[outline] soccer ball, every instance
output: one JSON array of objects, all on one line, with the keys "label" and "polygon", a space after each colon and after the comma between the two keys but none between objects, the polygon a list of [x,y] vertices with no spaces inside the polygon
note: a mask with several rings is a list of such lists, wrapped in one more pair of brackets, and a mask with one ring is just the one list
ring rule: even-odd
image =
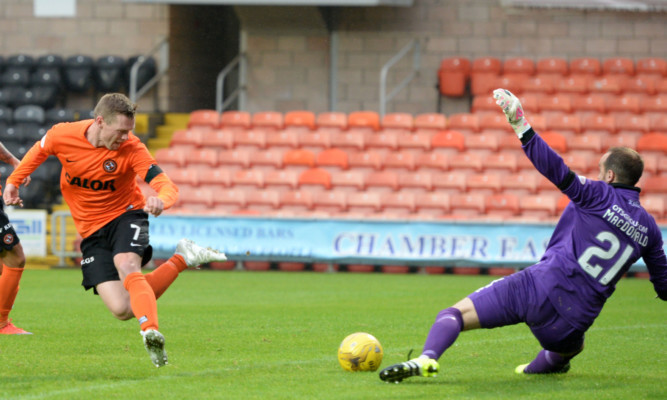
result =
[{"label": "soccer ball", "polygon": [[346,337],[342,342],[338,350],[338,360],[343,369],[350,371],[376,371],[382,362],[383,354],[383,349],[380,343],[375,337],[370,334],[362,332],[357,332]]}]

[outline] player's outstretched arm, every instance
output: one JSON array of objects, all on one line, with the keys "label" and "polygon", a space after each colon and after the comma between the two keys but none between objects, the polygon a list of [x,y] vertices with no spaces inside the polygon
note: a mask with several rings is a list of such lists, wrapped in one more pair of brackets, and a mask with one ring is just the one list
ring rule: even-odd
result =
[{"label": "player's outstretched arm", "polygon": [[519,99],[509,91],[503,88],[494,90],[493,96],[497,103],[501,108],[505,115],[508,121],[519,138],[522,139],[524,133],[528,131],[531,127],[526,119]]},{"label": "player's outstretched arm", "polygon": [[23,201],[19,196],[19,192],[17,187],[10,183],[6,183],[3,194],[3,199],[6,205],[18,205],[23,208]]}]

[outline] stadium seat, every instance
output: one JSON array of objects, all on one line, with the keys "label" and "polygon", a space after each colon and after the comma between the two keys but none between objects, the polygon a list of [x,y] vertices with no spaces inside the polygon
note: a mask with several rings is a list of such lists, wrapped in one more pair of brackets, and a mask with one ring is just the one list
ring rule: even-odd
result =
[{"label": "stadium seat", "polygon": [[317,127],[318,131],[336,132],[340,132],[346,130],[348,126],[348,119],[347,114],[340,112],[324,112],[317,115],[316,122]]},{"label": "stadium seat", "polygon": [[561,78],[569,74],[569,66],[567,60],[563,58],[553,57],[547,57],[538,60],[536,64],[536,75],[544,75],[556,77]]},{"label": "stadium seat", "polygon": [[251,128],[251,117],[250,113],[242,111],[224,111],[219,117],[219,126],[224,129],[237,130],[245,130]]},{"label": "stadium seat", "polygon": [[198,129],[181,129],[174,131],[169,145],[173,147],[176,146],[190,149],[191,148],[201,147],[202,143],[203,135],[203,131]]},{"label": "stadium seat", "polygon": [[631,132],[623,132],[619,131],[617,134],[610,137],[605,141],[605,151],[612,147],[628,147],[636,150],[637,143],[639,135],[635,133]]},{"label": "stadium seat", "polygon": [[667,115],[658,115],[657,117],[651,118],[645,117],[649,122],[649,127],[651,131],[661,132],[663,133],[667,133]]},{"label": "stadium seat", "polygon": [[581,118],[581,129],[584,135],[595,133],[602,133],[606,135],[610,135],[616,132],[615,117],[611,115],[603,114],[592,114]]},{"label": "stadium seat", "polygon": [[327,171],[323,169],[319,168],[310,168],[300,173],[298,181],[300,189],[304,189],[305,188],[315,190],[327,190],[331,188],[331,174]]},{"label": "stadium seat", "polygon": [[451,216],[458,219],[483,215],[485,212],[485,198],[484,194],[468,193],[466,194],[456,194],[450,196]]},{"label": "stadium seat", "polygon": [[431,146],[432,134],[422,131],[419,132],[399,134],[397,141],[398,146],[399,150],[405,151],[409,151],[418,154],[431,151]]},{"label": "stadium seat", "polygon": [[602,62],[602,74],[615,74],[631,76],[635,74],[635,65],[633,60],[629,58],[621,57],[614,57],[607,59]]},{"label": "stadium seat", "polygon": [[399,191],[407,193],[412,192],[418,193],[432,191],[433,189],[432,174],[428,172],[398,172],[398,183]]},{"label": "stadium seat", "polygon": [[519,202],[519,198],[517,195],[509,193],[505,193],[501,194],[493,194],[485,197],[485,205],[486,215],[493,216],[498,216],[504,219],[508,219],[515,216],[519,215],[520,211]]},{"label": "stadium seat", "polygon": [[326,131],[313,131],[315,132],[302,133],[299,138],[299,144],[301,148],[312,151],[316,152],[321,150],[331,148],[331,133]]},{"label": "stadium seat", "polygon": [[[13,111],[11,108],[4,106],[0,106],[0,126],[2,127],[6,127],[12,125]],[[50,121],[47,119],[48,122],[52,122]]]},{"label": "stadium seat", "polygon": [[502,189],[502,183],[503,177],[499,174],[490,172],[488,173],[484,172],[480,173],[471,174],[467,176],[467,187],[468,191],[488,195],[500,192]]},{"label": "stadium seat", "polygon": [[63,102],[63,95],[62,90],[64,86],[62,76],[59,69],[52,67],[39,67],[30,75],[30,89],[33,93],[33,97],[30,101],[47,109],[55,107],[59,102]]},{"label": "stadium seat", "polygon": [[447,155],[439,153],[433,152],[425,152],[427,153],[420,154],[415,157],[415,166],[417,170],[429,172],[444,171],[449,170],[449,164]]},{"label": "stadium seat", "polygon": [[232,189],[216,190],[215,195],[213,198],[213,207],[216,211],[228,214],[246,207],[245,195],[246,191],[244,189],[240,189],[230,188]]},{"label": "stadium seat", "polygon": [[541,113],[547,117],[555,113],[560,114],[567,114],[571,113],[572,109],[571,103],[569,95],[560,93],[553,94],[545,94],[540,97],[540,109]]},{"label": "stadium seat", "polygon": [[525,113],[529,116],[532,117],[533,114],[537,114],[541,112],[541,105],[542,95],[537,94],[533,93],[525,93],[517,96],[521,103]]},{"label": "stadium seat", "polygon": [[283,163],[284,167],[295,167],[299,169],[310,168],[314,167],[316,165],[316,161],[315,154],[309,150],[303,149],[292,149],[284,152],[283,157]]},{"label": "stadium seat", "polygon": [[470,74],[471,64],[469,59],[464,57],[451,57],[442,60],[438,72],[438,86],[440,94],[444,96],[458,97],[463,96],[466,92],[467,84]]},{"label": "stadium seat", "polygon": [[254,170],[237,170],[231,173],[231,183],[232,187],[241,189],[260,188],[264,188],[264,174],[262,171]]},{"label": "stadium seat", "polygon": [[407,152],[389,152],[384,155],[382,159],[382,168],[385,170],[390,170],[396,172],[411,171],[416,168],[415,160],[415,156],[411,153]]},{"label": "stadium seat", "polygon": [[576,58],[571,60],[569,66],[571,76],[572,75],[592,75],[596,76],[601,74],[602,70],[601,62],[597,58],[584,57],[582,58]]},{"label": "stadium seat", "polygon": [[322,211],[333,215],[342,213],[347,210],[347,200],[345,192],[331,190],[331,191],[316,192],[312,194],[313,202],[313,206],[315,210]]},{"label": "stadium seat", "polygon": [[273,111],[261,111],[253,114],[251,118],[251,124],[254,129],[258,129],[266,131],[276,131],[282,129],[284,124],[283,119],[283,114],[279,112]]},{"label": "stadium seat", "polygon": [[284,154],[283,150],[270,148],[265,150],[251,153],[251,157],[249,159],[249,165],[251,168],[264,170],[265,171],[270,171],[278,169],[282,169],[284,166]]},{"label": "stadium seat", "polygon": [[199,176],[199,170],[192,167],[186,168],[178,168],[170,170],[168,174],[169,178],[179,187],[179,193],[180,193],[186,190],[191,190],[195,188],[200,185]]},{"label": "stadium seat", "polygon": [[533,170],[522,172],[518,172],[505,179],[502,180],[502,192],[514,194],[519,196],[523,196],[537,193],[538,175],[533,166]]},{"label": "stadium seat", "polygon": [[448,122],[448,130],[455,130],[461,132],[465,134],[472,133],[476,133],[480,131],[479,123],[479,119],[478,115],[469,113],[458,113],[450,116]]},{"label": "stadium seat", "polygon": [[511,153],[497,152],[499,153],[489,154],[485,157],[483,164],[483,168],[484,172],[494,172],[503,175],[516,172],[518,169],[518,162],[516,153]]},{"label": "stadium seat", "polygon": [[382,209],[382,204],[380,200],[380,194],[371,192],[350,192],[346,194],[347,211],[350,213],[359,213],[365,216],[371,215],[375,213],[379,213]]},{"label": "stadium seat", "polygon": [[621,94],[623,86],[624,86],[623,82],[627,77],[620,75],[604,75],[602,76],[593,78],[588,80],[588,90],[592,93],[598,93],[612,95],[617,95]]},{"label": "stadium seat", "polygon": [[[573,149],[567,153],[562,155],[563,160],[565,163],[571,170],[580,175],[585,175],[594,168],[593,167],[597,168],[597,160],[594,156],[590,155],[586,155],[585,153],[581,152],[572,151]],[[574,148],[576,151],[576,144]]]},{"label": "stadium seat", "polygon": [[371,150],[367,151],[354,151],[348,152],[348,164],[351,169],[368,172],[372,170],[380,170],[382,167],[382,156],[378,153],[374,151]]},{"label": "stadium seat", "polygon": [[415,116],[414,120],[414,124],[416,132],[422,132],[435,133],[441,130],[446,129],[447,125],[447,121],[445,115],[438,113],[423,113]]},{"label": "stadium seat", "polygon": [[587,134],[577,135],[569,139],[567,143],[568,151],[587,155],[593,159],[598,158],[602,154],[603,144],[603,137],[601,134],[591,133],[585,133]]},{"label": "stadium seat", "polygon": [[194,166],[197,171],[197,175],[198,181],[201,186],[208,186],[217,189],[215,192],[217,197],[218,192],[221,187],[227,188],[231,187],[231,174],[230,170],[222,168],[211,168],[204,165]]},{"label": "stadium seat", "polygon": [[267,146],[266,140],[267,136],[267,132],[262,130],[249,129],[251,130],[235,131],[234,134],[234,144],[236,148],[252,150],[253,151],[262,150],[266,148]]},{"label": "stadium seat", "polygon": [[667,216],[665,212],[666,205],[665,202],[665,196],[656,194],[648,194],[643,196],[640,200],[640,202],[644,209],[652,215],[655,219],[659,219]]},{"label": "stadium seat", "polygon": [[416,193],[414,197],[415,209],[415,214],[422,217],[441,216],[449,214],[451,209],[450,202],[450,195],[445,193],[437,192],[429,192],[427,193]]},{"label": "stadium seat", "polygon": [[80,55],[73,55],[65,59],[64,70],[64,79],[66,88],[69,92],[78,93],[85,93],[92,89],[94,84],[93,78],[94,62],[93,58],[87,55],[78,54]]},{"label": "stadium seat", "polygon": [[[365,141],[365,145],[368,149],[372,149],[378,151],[396,151],[398,148],[398,133],[394,131],[379,131],[379,132],[369,135]],[[349,133],[353,135],[356,133]]]},{"label": "stadium seat", "polygon": [[292,191],[297,189],[299,185],[298,181],[299,177],[299,173],[295,171],[285,170],[268,170],[263,172],[263,182],[266,187],[272,189],[278,190],[283,189],[287,189],[287,191]]},{"label": "stadium seat", "polygon": [[636,61],[636,74],[642,76],[655,76],[661,78],[667,76],[667,62],[664,58],[652,57],[643,58]]},{"label": "stadium seat", "polygon": [[215,130],[206,132],[205,139],[202,137],[203,142],[201,144],[212,148],[223,149],[233,149],[235,146],[235,133],[226,129],[217,129]]},{"label": "stadium seat", "polygon": [[650,117],[664,115],[667,111],[667,94],[659,94],[659,95],[647,97],[643,98],[640,102],[641,111],[646,115]]},{"label": "stadium seat", "polygon": [[509,58],[504,61],[502,67],[502,74],[520,74],[526,76],[530,75],[534,75],[536,71],[536,67],[535,63],[532,59],[523,57],[512,57],[514,58]]},{"label": "stadium seat", "polygon": [[583,94],[587,94],[589,91],[588,85],[589,77],[585,75],[577,74],[579,75],[571,75],[563,79],[556,82],[555,89],[556,93]]},{"label": "stadium seat", "polygon": [[218,151],[218,162],[219,166],[227,168],[239,169],[243,169],[248,168],[250,164],[251,152],[247,150],[231,149],[224,149]]},{"label": "stadium seat", "polygon": [[546,143],[553,149],[558,153],[562,154],[567,152],[568,147],[566,138],[561,134],[557,132],[551,131],[546,131],[539,134]]},{"label": "stadium seat", "polygon": [[340,170],[348,169],[348,154],[344,151],[338,148],[331,148],[320,151],[316,156],[315,163],[318,167],[321,167],[327,169],[327,167],[332,167],[333,169]]},{"label": "stadium seat", "polygon": [[445,130],[447,131],[442,131],[434,135],[431,140],[432,151],[447,154],[453,154],[465,151],[465,137],[461,132],[453,130]]},{"label": "stadium seat", "polygon": [[363,191],[365,188],[365,173],[360,171],[352,170],[346,171],[340,171],[331,173],[331,184],[333,189],[337,191],[349,192],[352,191]]},{"label": "stadium seat", "polygon": [[380,206],[384,214],[388,213],[392,215],[406,216],[414,212],[416,208],[415,203],[415,195],[411,193],[398,192],[396,193],[389,193],[380,197]]},{"label": "stadium seat", "polygon": [[315,119],[315,114],[311,111],[296,110],[285,113],[284,118],[284,124],[286,129],[295,128],[305,128],[310,131],[315,130],[316,126]]},{"label": "stadium seat", "polygon": [[398,173],[391,171],[372,171],[366,174],[365,183],[366,191],[381,192],[395,191],[398,190]]},{"label": "stadium seat", "polygon": [[653,152],[658,153],[667,154],[667,134],[663,133],[655,132],[651,132],[641,136],[638,140],[637,145],[637,151],[641,153],[646,152],[646,153]]},{"label": "stadium seat", "polygon": [[363,135],[358,132],[339,132],[331,134],[331,146],[347,150],[362,150],[366,148],[365,140]]},{"label": "stadium seat", "polygon": [[408,113],[400,113],[389,113],[383,116],[381,120],[381,127],[384,132],[409,133],[414,130],[414,119],[412,115]]},{"label": "stadium seat", "polygon": [[531,217],[541,221],[553,219],[556,215],[556,211],[557,199],[551,195],[536,195],[524,196],[519,203],[521,215],[525,217]]},{"label": "stadium seat", "polygon": [[501,73],[502,69],[502,63],[500,59],[493,57],[481,57],[473,60],[471,66],[471,94],[474,95],[491,93],[495,88],[493,82]]},{"label": "stadium seat", "polygon": [[571,96],[571,102],[573,113],[581,118],[582,117],[592,114],[600,114],[606,112],[606,101],[604,96],[599,94],[586,94],[584,95],[577,95]]},{"label": "stadium seat", "polygon": [[[480,133],[476,135],[468,135],[465,141],[465,145],[468,152],[476,152],[480,154],[488,155],[490,153],[496,152],[498,149],[498,136],[493,133]],[[506,122],[505,125],[509,125]]]},{"label": "stadium seat", "polygon": [[466,175],[458,172],[436,172],[432,174],[432,182],[434,191],[450,194],[456,194],[465,192],[467,189],[467,179]]},{"label": "stadium seat", "polygon": [[189,128],[198,127],[207,127],[213,129],[217,128],[220,124],[220,116],[216,110],[208,109],[202,109],[200,110],[196,110],[191,112],[187,127]]},{"label": "stadium seat", "polygon": [[94,85],[95,89],[99,92],[107,93],[112,92],[119,92],[126,86],[125,77],[126,79],[125,70],[126,61],[122,57],[114,55],[107,55],[97,58],[95,61],[95,68],[93,69]]},{"label": "stadium seat", "polygon": [[512,73],[514,74],[504,74],[500,75],[489,81],[489,84],[492,85],[486,93],[481,93],[476,96],[491,96],[492,91],[498,88],[502,88],[506,89],[517,95],[523,94],[524,83],[528,77],[521,74]]},{"label": "stadium seat", "polygon": [[211,189],[207,187],[202,187],[198,188],[193,188],[189,190],[179,191],[179,204],[191,210],[210,209],[213,205],[213,193]]},{"label": "stadium seat", "polygon": [[622,84],[621,91],[625,94],[632,94],[645,96],[656,95],[656,83],[657,79],[652,76],[640,75],[638,76],[634,76],[624,80],[620,83]]},{"label": "stadium seat", "polygon": [[278,209],[280,205],[280,192],[273,190],[248,190],[245,194],[246,209],[262,212],[269,212],[267,211]]},{"label": "stadium seat", "polygon": [[313,208],[313,195],[310,191],[292,190],[287,191],[280,191],[279,206],[281,210],[292,210],[297,212],[300,214],[306,213]]},{"label": "stadium seat", "polygon": [[[489,114],[481,115],[479,119],[480,128],[483,133],[487,134],[492,133],[501,134],[510,133],[514,133],[511,127],[503,113],[499,112],[498,106],[494,103],[496,110],[493,114]],[[466,141],[471,137],[477,135],[470,135],[466,137]],[[533,123],[534,118],[531,117],[530,122]]]},{"label": "stadium seat", "polygon": [[137,90],[143,88],[150,80],[154,78],[157,72],[157,65],[156,60],[152,57],[146,57],[142,55],[134,55],[127,58],[126,65],[126,80],[129,84],[131,80],[131,71],[135,64],[140,64],[137,70],[136,83]]},{"label": "stadium seat", "polygon": [[556,78],[551,75],[539,74],[534,76],[526,78],[522,85],[523,93],[548,94],[554,93],[555,89],[555,82]]},{"label": "stadium seat", "polygon": [[28,124],[43,125],[45,118],[45,113],[44,109],[40,106],[36,105],[23,105],[14,109],[12,119],[15,124]]},{"label": "stadium seat", "polygon": [[349,113],[348,118],[348,129],[352,131],[360,131],[364,132],[366,131],[375,132],[380,130],[380,117],[378,113],[374,111],[357,111]]},{"label": "stadium seat", "polygon": [[462,173],[479,172],[483,170],[484,163],[483,162],[485,155],[475,152],[466,151],[466,152],[455,154],[449,156],[449,164],[450,170]]},{"label": "stadium seat", "polygon": [[[472,113],[479,115],[488,113],[493,114],[498,114],[499,108],[497,104],[496,105],[495,100],[492,96],[484,95],[478,95],[474,97],[470,109]],[[504,87],[503,85],[499,87]]]},{"label": "stadium seat", "polygon": [[642,115],[625,115],[621,114],[619,115],[614,115],[615,125],[618,134],[633,134],[639,136],[650,131],[650,119]]},{"label": "stadium seat", "polygon": [[557,132],[567,138],[569,138],[580,133],[581,131],[581,121],[578,116],[571,114],[553,114],[546,116],[545,120],[548,131]]},{"label": "stadium seat", "polygon": [[203,164],[207,165],[211,167],[217,167],[219,163],[218,160],[218,150],[211,148],[191,148],[186,151],[187,163],[188,165],[199,164]]},{"label": "stadium seat", "polygon": [[187,164],[187,149],[183,149],[178,147],[174,147],[172,148],[166,148],[158,149],[155,154],[155,158],[159,165],[164,168],[168,165],[172,165],[178,167],[185,167]]},{"label": "stadium seat", "polygon": [[270,131],[265,134],[267,148],[274,149],[291,149],[300,147],[299,138],[301,134],[298,132],[291,130],[282,130],[280,131]]},{"label": "stadium seat", "polygon": [[635,95],[621,95],[619,96],[612,96],[608,98],[606,104],[607,112],[611,114],[618,115],[626,115],[639,114],[641,110],[640,103],[640,98]]},{"label": "stadium seat", "polygon": [[644,173],[641,179],[652,176],[658,175],[658,171],[664,171],[664,167],[659,165],[659,161],[665,156],[659,152],[645,152],[642,156],[644,163]]}]

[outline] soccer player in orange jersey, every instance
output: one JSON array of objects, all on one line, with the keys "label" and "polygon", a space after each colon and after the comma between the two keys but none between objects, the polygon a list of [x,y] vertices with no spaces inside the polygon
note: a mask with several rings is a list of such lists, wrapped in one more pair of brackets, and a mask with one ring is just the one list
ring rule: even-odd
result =
[{"label": "soccer player in orange jersey", "polygon": [[[19,239],[4,210],[4,207],[0,203],[0,236],[2,239],[0,246],[0,257],[2,264],[0,267],[0,334],[29,334],[31,333],[15,326],[9,318],[9,314],[12,308],[19,289],[19,283],[24,269],[25,261],[25,257],[22,246]],[[11,165],[16,168],[19,164],[19,160],[14,156],[0,143],[0,161],[4,162]],[[30,182],[30,177],[26,176],[22,182],[27,186]]]},{"label": "soccer player in orange jersey", "polygon": [[[94,119],[54,125],[28,152],[8,179],[3,197],[7,205],[21,204],[17,186],[50,155],[55,155],[63,165],[60,184],[63,196],[70,208],[74,222],[81,237],[83,285],[86,290],[93,288],[114,316],[121,320],[138,319],[145,346],[155,366],[160,367],[168,363],[163,336],[158,330],[158,317],[156,300],[170,285],[182,270],[208,262],[226,260],[224,253],[202,247],[187,239],[179,241],[174,256],[145,276],[140,270],[152,257],[152,248],[149,244],[148,213],[158,216],[177,201],[178,189],[160,168],[143,143],[131,132],[134,127],[136,105],[121,93],[103,95],[94,109]],[[157,196],[144,197],[136,182],[137,175],[157,191]]]}]

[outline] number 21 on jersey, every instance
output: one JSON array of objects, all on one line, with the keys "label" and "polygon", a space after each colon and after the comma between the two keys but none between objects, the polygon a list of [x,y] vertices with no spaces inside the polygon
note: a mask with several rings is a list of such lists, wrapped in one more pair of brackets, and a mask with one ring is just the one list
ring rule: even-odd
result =
[{"label": "number 21 on jersey", "polygon": [[600,284],[605,285],[609,284],[616,276],[632,254],[633,250],[632,246],[628,244],[619,256],[619,252],[621,244],[617,236],[610,232],[606,231],[601,231],[595,238],[602,243],[607,243],[611,246],[607,249],[597,246],[591,246],[587,248],[579,258],[578,262],[582,269],[596,280],[604,268],[598,264],[592,259],[596,257],[600,260],[612,260],[616,259],[616,261],[606,273],[598,280]]}]

